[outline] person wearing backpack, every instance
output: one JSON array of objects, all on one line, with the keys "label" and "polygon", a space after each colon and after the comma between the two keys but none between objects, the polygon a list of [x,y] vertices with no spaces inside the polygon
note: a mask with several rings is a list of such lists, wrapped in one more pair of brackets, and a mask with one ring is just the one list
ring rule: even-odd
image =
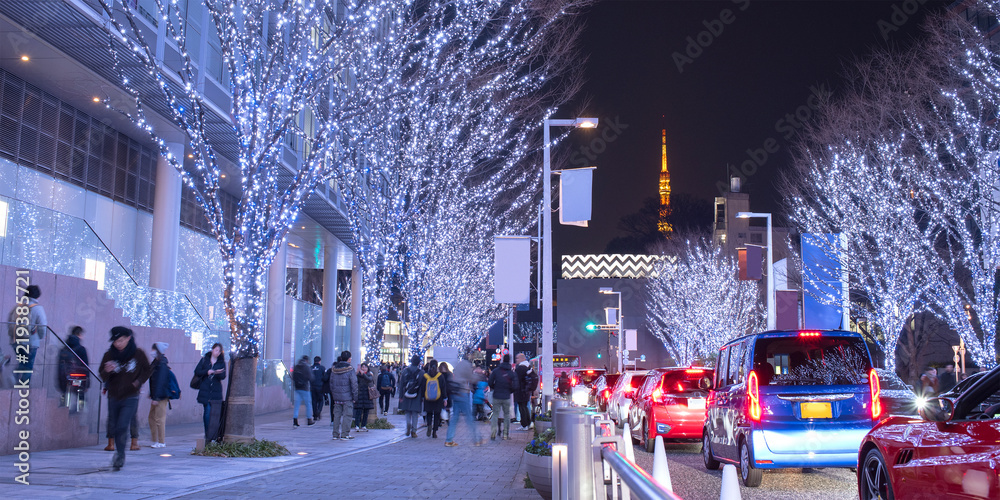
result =
[{"label": "person wearing backpack", "polygon": [[149,382],[150,408],[148,418],[152,443],[150,447],[155,448],[165,448],[165,427],[166,415],[170,394],[170,370],[165,353],[170,344],[164,342],[155,342],[152,346],[152,351],[154,358],[151,364],[152,370]]},{"label": "person wearing backpack", "polygon": [[438,371],[438,362],[432,359],[427,365],[427,371],[423,375],[420,382],[420,394],[422,395],[424,403],[423,405],[427,420],[427,436],[437,438],[437,431],[441,424],[441,412],[445,405],[448,395],[447,380],[443,373]]},{"label": "person wearing backpack", "polygon": [[495,439],[500,430],[497,420],[501,409],[503,412],[503,431],[500,439],[509,440],[510,420],[512,411],[511,404],[511,396],[519,387],[516,375],[511,369],[509,354],[504,354],[500,365],[492,371],[489,377],[489,385],[493,393],[494,408],[491,417],[491,441]]},{"label": "person wearing backpack", "polygon": [[384,364],[380,367],[380,373],[377,382],[377,386],[379,393],[379,407],[383,415],[387,415],[390,404],[390,398],[395,392],[396,378],[389,369],[388,365]]},{"label": "person wearing backpack", "polygon": [[79,326],[74,326],[66,340],[66,347],[60,350],[59,359],[57,383],[63,399],[68,406],[69,398],[67,392],[70,388],[70,374],[84,374],[85,378],[80,387],[79,401],[84,402],[86,392],[89,387],[89,360],[87,350],[81,343],[81,338],[84,332],[83,328]]},{"label": "person wearing backpack", "polygon": [[399,378],[401,388],[399,394],[398,406],[400,410],[404,412],[406,419],[406,434],[413,438],[417,437],[416,431],[419,423],[419,415],[421,412],[423,403],[420,388],[420,382],[423,378],[423,372],[419,365],[422,358],[418,355],[414,354],[411,358],[409,366],[403,370]]}]

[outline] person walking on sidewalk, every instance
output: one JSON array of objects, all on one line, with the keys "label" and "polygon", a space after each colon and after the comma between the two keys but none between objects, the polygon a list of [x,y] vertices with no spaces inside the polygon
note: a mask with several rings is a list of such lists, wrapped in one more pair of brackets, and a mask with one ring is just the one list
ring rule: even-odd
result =
[{"label": "person walking on sidewalk", "polygon": [[343,350],[338,361],[331,368],[330,386],[333,418],[333,439],[346,440],[355,439],[350,434],[350,426],[354,403],[358,396],[358,382],[355,370],[351,365],[351,353]]},{"label": "person walking on sidewalk", "polygon": [[387,365],[382,365],[380,369],[380,373],[377,380],[377,385],[379,393],[379,409],[383,415],[387,415],[390,404],[390,398],[395,392],[396,378]]},{"label": "person walking on sidewalk", "polygon": [[403,370],[399,378],[400,382],[399,398],[398,403],[399,409],[404,412],[406,420],[406,433],[412,438],[417,438],[416,432],[423,403],[420,388],[420,382],[423,378],[423,372],[419,366],[421,358],[415,354],[411,357],[410,366]]},{"label": "person walking on sidewalk", "polygon": [[213,410],[220,418],[223,398],[223,393],[221,381],[226,378],[226,366],[222,345],[216,342],[211,349],[199,362],[194,371],[195,376],[202,377],[197,398],[197,402],[203,405],[203,421],[205,432],[205,440],[206,444],[216,439],[218,432],[218,424],[212,426],[212,416]]},{"label": "person walking on sidewalk", "polygon": [[148,421],[151,434],[152,448],[165,448],[165,424],[170,390],[169,375],[170,371],[167,358],[164,353],[170,345],[165,342],[155,342],[152,347],[154,358],[151,364],[151,375],[149,379],[150,408],[148,416]]},{"label": "person walking on sidewalk", "polygon": [[514,394],[514,401],[518,406],[518,410],[520,414],[520,430],[525,431],[529,430],[532,425],[532,417],[529,405],[532,394],[537,387],[538,378],[536,373],[531,367],[524,353],[518,353],[516,356],[517,365],[515,372],[518,382],[518,389]]},{"label": "person walking on sidewalk", "polygon": [[472,441],[475,446],[480,446],[481,444],[473,415],[471,404],[471,384],[474,380],[473,367],[469,359],[463,358],[456,366],[449,385],[449,397],[452,407],[452,417],[454,421],[449,422],[446,438],[445,446],[452,447],[459,446],[454,440],[459,421],[463,416],[469,428],[472,437]]},{"label": "person walking on sidewalk", "polygon": [[500,430],[497,420],[501,409],[503,412],[503,431],[500,439],[510,440],[509,436],[511,412],[511,396],[518,388],[517,377],[511,369],[509,354],[504,354],[500,365],[492,371],[489,377],[489,386],[493,393],[493,412],[491,416],[491,440],[495,439]]},{"label": "person walking on sidewalk", "polygon": [[374,408],[374,398],[371,397],[373,392],[375,392],[374,379],[367,363],[360,363],[357,375],[357,383],[358,389],[356,401],[354,408],[354,418],[356,430],[360,432],[367,432],[367,422],[370,410]]},{"label": "person walking on sidewalk", "polygon": [[473,408],[476,421],[487,421],[485,408],[486,400],[486,393],[489,389],[485,371],[477,365],[474,370]]},{"label": "person walking on sidewalk", "polygon": [[113,471],[120,471],[125,461],[126,441],[130,423],[135,416],[137,411],[140,388],[150,376],[151,370],[148,358],[144,352],[136,346],[132,330],[122,326],[116,326],[111,329],[111,346],[102,358],[99,374],[106,385],[109,404],[109,413],[114,415],[115,427],[114,431],[116,452],[112,462]]},{"label": "person walking on sidewalk", "polygon": [[420,383],[420,392],[423,397],[427,423],[427,436],[437,438],[437,432],[441,424],[441,413],[445,406],[446,401],[448,397],[446,378],[443,373],[438,371],[438,362],[432,359],[427,364],[427,371],[424,373]]},{"label": "person walking on sidewalk", "polygon": [[321,363],[321,356],[315,356],[311,367],[312,373],[312,378],[310,387],[312,402],[313,420],[318,422],[321,416],[322,410],[324,406],[324,401],[323,380],[325,372],[325,368]]},{"label": "person walking on sidewalk", "polygon": [[313,376],[309,362],[308,356],[304,355],[300,359],[294,368],[292,374],[294,389],[294,395],[293,428],[299,428],[298,419],[301,404],[306,406],[307,425],[313,425],[314,421],[309,415],[313,411],[311,395],[311,381]]}]

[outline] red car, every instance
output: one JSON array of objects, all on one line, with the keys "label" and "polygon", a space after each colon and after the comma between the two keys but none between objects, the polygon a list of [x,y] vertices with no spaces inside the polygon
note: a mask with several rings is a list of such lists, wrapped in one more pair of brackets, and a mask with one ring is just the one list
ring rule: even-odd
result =
[{"label": "red car", "polygon": [[642,386],[636,392],[629,413],[629,420],[632,437],[644,445],[647,451],[653,452],[656,435],[662,436],[665,440],[701,440],[706,416],[706,402],[714,377],[714,369],[692,367],[690,368],[663,368],[651,370]]},{"label": "red car", "polygon": [[989,372],[956,399],[938,398],[928,401],[919,419],[893,416],[879,423],[865,436],[859,451],[858,486],[861,499],[957,498],[974,499],[1000,498],[1000,366]]}]

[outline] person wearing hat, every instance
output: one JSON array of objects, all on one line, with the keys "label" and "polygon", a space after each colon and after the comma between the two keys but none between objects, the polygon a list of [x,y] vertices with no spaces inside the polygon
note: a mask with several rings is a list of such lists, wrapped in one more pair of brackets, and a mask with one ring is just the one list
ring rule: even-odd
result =
[{"label": "person wearing hat", "polygon": [[[27,358],[15,357],[19,360],[16,370],[23,372],[17,377],[25,383],[29,383],[32,375],[34,359],[39,348],[41,339],[45,337],[47,320],[44,309],[38,302],[41,292],[40,287],[36,285],[28,285],[25,290],[26,302],[19,301],[11,311],[8,317],[8,332],[14,355],[27,354]],[[21,329],[17,326],[26,326],[27,330]]]},{"label": "person wearing hat", "polygon": [[151,375],[149,379],[149,392],[151,401],[148,419],[151,434],[152,448],[165,448],[165,428],[166,412],[168,407],[170,386],[169,377],[170,370],[165,352],[170,345],[165,342],[154,342],[151,350],[155,356],[151,364]]},{"label": "person wearing hat", "polygon": [[112,462],[113,471],[118,471],[124,466],[129,426],[137,411],[140,388],[150,377],[151,367],[146,353],[137,347],[132,330],[122,325],[111,328],[111,345],[102,358],[99,374],[107,389],[109,417],[113,417],[115,424],[114,432],[116,453]]}]

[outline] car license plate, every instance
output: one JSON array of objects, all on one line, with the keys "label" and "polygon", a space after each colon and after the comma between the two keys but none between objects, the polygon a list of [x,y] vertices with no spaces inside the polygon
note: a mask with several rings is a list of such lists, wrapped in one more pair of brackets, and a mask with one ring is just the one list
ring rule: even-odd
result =
[{"label": "car license plate", "polygon": [[688,400],[688,407],[692,409],[706,409],[706,400],[702,398],[696,399],[692,398]]},{"label": "car license plate", "polygon": [[800,407],[802,418],[832,418],[832,410],[831,403],[827,402],[805,402],[800,403]]}]

